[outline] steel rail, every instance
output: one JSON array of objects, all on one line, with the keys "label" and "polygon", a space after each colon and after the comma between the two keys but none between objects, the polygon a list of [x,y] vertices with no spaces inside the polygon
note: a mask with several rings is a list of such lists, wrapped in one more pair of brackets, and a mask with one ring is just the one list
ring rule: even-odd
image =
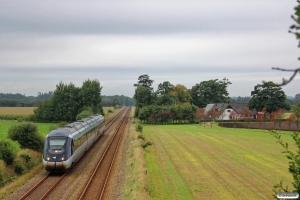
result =
[{"label": "steel rail", "polygon": [[33,187],[25,194],[20,198],[20,200],[24,200],[25,199],[34,191],[35,191],[36,187],[37,188],[49,177],[50,173],[49,173],[41,180]]},{"label": "steel rail", "polygon": [[[114,134],[111,139],[104,152],[93,172],[90,178],[81,194],[81,197],[80,195],[79,200],[82,200],[86,194],[88,189],[91,184],[91,183],[93,180],[99,168],[102,163],[103,160],[107,154],[108,151],[118,132],[122,125],[125,120],[126,114],[125,116],[122,120]],[[129,110],[131,109],[127,109],[127,113]]]},{"label": "steel rail", "polygon": [[[108,173],[107,173],[103,188],[102,189],[100,196],[98,199],[101,200],[104,194],[104,193],[110,173],[112,169],[116,155],[117,155],[118,149],[120,145],[123,135],[122,133],[121,136],[119,138],[116,149],[115,149],[112,161],[110,165]],[[123,125],[124,127],[124,131],[128,123],[128,119],[131,109],[129,109],[129,110],[126,114],[124,119],[126,120],[125,123],[122,123],[121,126]]]},{"label": "steel rail", "polygon": [[[27,192],[20,198],[20,200],[24,200],[25,199],[35,191],[43,182],[49,178],[50,174],[49,172],[48,174],[35,185]],[[114,123],[118,118],[120,116],[124,113],[126,109],[124,108],[109,120],[109,121],[105,124],[109,126],[107,127],[106,125],[105,130],[105,131],[109,129]],[[40,199],[42,200],[46,198],[54,189],[63,179],[67,174],[70,170],[67,171],[67,172],[62,175],[56,183],[52,185],[52,186]]]}]

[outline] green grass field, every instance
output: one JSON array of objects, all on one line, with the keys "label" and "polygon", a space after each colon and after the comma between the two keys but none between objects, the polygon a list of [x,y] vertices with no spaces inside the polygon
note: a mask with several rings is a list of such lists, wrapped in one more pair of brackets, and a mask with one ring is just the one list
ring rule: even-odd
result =
[{"label": "green grass field", "polygon": [[[21,122],[9,121],[0,121],[0,139],[5,138],[7,138],[9,128],[14,125]],[[38,132],[42,134],[44,136],[46,136],[49,132],[51,126],[55,125],[55,123],[33,123],[36,124],[38,128]]]},{"label": "green grass field", "polygon": [[[288,159],[281,153],[283,150],[272,135],[266,131],[242,129],[229,129],[217,127],[210,128],[197,125],[143,125],[143,134],[147,140],[154,143],[146,149],[146,159],[149,181],[148,191],[153,199],[272,199],[272,192],[273,186],[282,180],[291,187],[292,177],[288,171]],[[288,133],[284,133],[282,139],[292,144],[292,139]],[[296,149],[292,145],[291,149]]]}]

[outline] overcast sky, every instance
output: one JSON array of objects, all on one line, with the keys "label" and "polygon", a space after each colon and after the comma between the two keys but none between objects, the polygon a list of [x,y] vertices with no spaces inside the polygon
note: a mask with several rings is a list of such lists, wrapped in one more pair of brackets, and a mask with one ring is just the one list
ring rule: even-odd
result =
[{"label": "overcast sky", "polygon": [[[289,78],[291,73],[272,70],[272,66],[291,69],[298,68],[300,63],[297,59],[300,55],[297,41],[294,35],[288,33],[289,27],[293,22],[290,16],[295,12],[296,0],[173,0],[156,1],[130,0],[125,1],[113,0],[109,1],[95,0],[78,1],[36,0],[17,1],[13,0],[0,0],[0,93],[18,93],[36,96],[38,92],[54,91],[60,81],[67,83],[71,82],[80,87],[83,81],[89,79],[98,79],[103,87],[102,95],[123,95],[133,97],[135,88],[133,84],[137,83],[139,75],[148,74],[154,82],[153,86],[156,91],[158,84],[169,80],[173,85],[182,84],[189,89],[197,83],[213,79],[221,79],[225,77],[233,83],[227,88],[231,96],[250,96],[255,85],[261,84],[263,80],[281,83],[282,77]],[[288,96],[293,96],[300,92],[300,74],[293,82],[282,88]]]}]

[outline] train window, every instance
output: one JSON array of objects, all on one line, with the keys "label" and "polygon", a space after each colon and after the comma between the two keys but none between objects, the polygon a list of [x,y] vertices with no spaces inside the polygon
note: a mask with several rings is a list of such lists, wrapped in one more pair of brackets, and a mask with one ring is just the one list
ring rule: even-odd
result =
[{"label": "train window", "polygon": [[66,138],[49,138],[49,149],[52,150],[64,150],[66,142]]}]

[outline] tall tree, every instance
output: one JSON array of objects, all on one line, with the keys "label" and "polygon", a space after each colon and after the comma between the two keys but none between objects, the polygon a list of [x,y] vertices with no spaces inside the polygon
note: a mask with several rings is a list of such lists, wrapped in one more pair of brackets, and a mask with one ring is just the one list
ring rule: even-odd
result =
[{"label": "tall tree", "polygon": [[196,105],[201,108],[205,107],[207,104],[212,103],[224,103],[228,101],[229,99],[229,94],[227,90],[228,85],[232,83],[227,79],[225,78],[222,80],[217,79],[206,81],[204,81],[199,84],[194,85],[190,91],[192,99],[192,103]]},{"label": "tall tree", "polygon": [[101,97],[101,93],[102,87],[100,86],[100,82],[97,80],[93,80],[87,79],[89,80],[84,81],[82,86],[80,89],[79,96],[81,101],[82,107],[91,107],[94,114],[95,113],[103,113],[102,107],[100,104],[102,99]]},{"label": "tall tree", "polygon": [[249,102],[249,107],[251,110],[255,109],[259,111],[263,110],[264,107],[268,113],[271,113],[280,109],[281,108],[288,110],[290,106],[286,104],[286,96],[284,92],[281,87],[278,86],[272,82],[264,82],[263,84],[259,84],[254,87],[254,91],[251,92],[251,96],[252,96],[251,100]]},{"label": "tall tree", "polygon": [[188,90],[185,86],[181,84],[177,84],[173,89],[170,94],[173,99],[176,103],[190,103],[191,99],[191,98],[190,94]]},{"label": "tall tree", "polygon": [[138,79],[138,83],[133,85],[136,87],[143,86],[147,88],[151,91],[153,91],[153,89],[152,85],[154,81],[150,79],[150,77],[146,74],[142,75],[140,75]]},{"label": "tall tree", "polygon": [[174,85],[172,85],[169,81],[165,81],[165,82],[159,84],[156,92],[157,96],[157,105],[171,105],[173,102],[171,97],[170,94],[173,91]]}]

